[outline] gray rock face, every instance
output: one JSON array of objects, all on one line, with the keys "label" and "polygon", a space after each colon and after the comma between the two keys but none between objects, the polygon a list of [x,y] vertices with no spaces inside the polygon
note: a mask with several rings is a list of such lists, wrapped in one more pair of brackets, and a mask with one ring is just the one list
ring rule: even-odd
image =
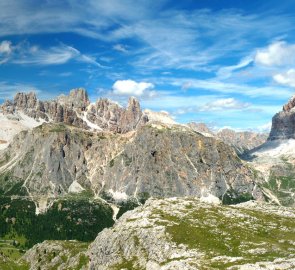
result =
[{"label": "gray rock face", "polygon": [[88,270],[88,258],[86,254],[88,243],[86,243],[75,241],[43,241],[45,242],[36,245],[28,251],[25,254],[21,259],[28,263],[30,268],[21,268],[19,269],[42,270],[55,269],[64,270],[71,269]]},{"label": "gray rock face", "polygon": [[[21,183],[30,195],[37,200],[38,204],[47,204],[45,199],[67,193],[73,189],[79,190],[84,189],[92,190],[96,194],[101,195],[107,193],[118,199],[133,196],[139,198],[154,196],[172,197],[177,196],[188,196],[205,197],[212,195],[221,199],[229,192],[235,197],[243,196],[259,198],[259,189],[255,188],[254,174],[248,167],[244,165],[231,148],[222,142],[201,135],[190,130],[183,130],[177,126],[173,128],[145,125],[136,132],[125,134],[117,134],[90,132],[64,125],[45,124],[30,131],[21,132],[4,152],[0,153],[0,176],[1,188],[4,192],[14,187],[17,183]],[[39,201],[40,196],[45,200]]]},{"label": "gray rock face", "polygon": [[124,133],[134,130],[138,126],[146,123],[149,120],[143,116],[139,103],[136,99],[131,97],[129,100],[128,105],[126,109],[111,101],[107,99],[99,99],[95,104],[90,106],[87,111],[87,119],[92,122],[96,124],[104,130],[108,130],[113,132]]},{"label": "gray rock face", "polygon": [[288,103],[283,106],[283,110],[279,113],[275,114],[272,120],[272,126],[270,134],[268,140],[275,140],[295,138],[295,109],[294,111],[295,103],[295,97],[292,97],[288,102]]},{"label": "gray rock face", "polygon": [[230,147],[223,143],[212,138],[205,137],[200,134],[187,130],[183,131],[182,129],[175,126],[174,128],[156,127],[146,125],[137,132],[132,142],[126,144],[123,151],[111,161],[108,169],[104,171],[103,178],[105,191],[110,189],[125,192],[129,195],[143,194],[147,193],[153,196],[162,196],[166,197],[179,196],[195,196],[200,197],[205,196],[209,193],[219,198],[223,197],[227,190],[231,189],[235,190],[240,194],[247,193],[251,195],[255,185],[252,171],[243,165],[241,161]]},{"label": "gray rock face", "polygon": [[[63,123],[86,129],[91,129],[91,124],[95,126],[99,129],[120,133],[125,133],[135,129],[139,126],[146,123],[148,120],[146,116],[143,116],[138,100],[134,98],[130,98],[127,108],[124,108],[113,102],[107,99],[100,99],[94,104],[90,104],[87,92],[81,88],[71,90],[69,96],[61,95],[56,100],[48,101],[39,101],[34,92],[28,93],[17,93],[13,101],[6,101],[0,108],[4,114],[14,114],[21,112],[37,120],[42,119],[48,122]],[[91,122],[89,127],[87,120]]]},{"label": "gray rock face", "polygon": [[215,135],[213,131],[210,130],[208,126],[204,123],[199,123],[192,122],[188,123],[188,126],[197,132],[208,134],[213,136]]},{"label": "gray rock face", "polygon": [[17,93],[15,97],[13,102],[6,101],[1,107],[1,111],[6,114],[13,114],[18,112],[22,112],[31,117],[35,119],[42,119],[46,121],[60,122],[80,127],[87,129],[88,128],[86,124],[83,120],[78,117],[76,110],[83,111],[88,106],[89,102],[87,94],[84,89],[73,89],[68,97],[62,96],[56,100],[50,101],[42,101],[38,100],[34,92],[28,93]]}]

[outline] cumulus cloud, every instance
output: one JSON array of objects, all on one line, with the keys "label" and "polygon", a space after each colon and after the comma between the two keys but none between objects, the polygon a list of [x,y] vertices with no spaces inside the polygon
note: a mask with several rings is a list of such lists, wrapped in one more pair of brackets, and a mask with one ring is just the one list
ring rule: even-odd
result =
[{"label": "cumulus cloud", "polygon": [[121,95],[127,95],[142,96],[146,95],[151,97],[155,95],[155,91],[151,90],[155,87],[152,83],[144,82],[138,82],[131,80],[117,80],[113,85],[113,90],[114,94]]},{"label": "cumulus cloud", "polygon": [[9,59],[9,57],[12,51],[12,43],[9,41],[5,40],[0,43],[0,64],[2,64],[8,61]]},{"label": "cumulus cloud", "polygon": [[294,64],[295,62],[295,45],[293,44],[287,44],[286,42],[282,41],[278,41],[273,43],[266,48],[258,50],[256,53],[255,58],[255,62],[258,64],[266,66],[278,66]]},{"label": "cumulus cloud", "polygon": [[295,87],[295,69],[291,69],[284,73],[280,73],[273,76],[273,78],[276,82],[280,84],[289,86],[294,87]]},{"label": "cumulus cloud", "polygon": [[250,104],[249,103],[241,102],[233,98],[223,98],[225,99],[220,99],[210,102],[199,108],[199,111],[212,111],[231,110],[237,110],[246,108],[250,106]]},{"label": "cumulus cloud", "polygon": [[10,54],[12,51],[12,43],[9,41],[5,40],[1,42],[0,45],[0,54]]}]

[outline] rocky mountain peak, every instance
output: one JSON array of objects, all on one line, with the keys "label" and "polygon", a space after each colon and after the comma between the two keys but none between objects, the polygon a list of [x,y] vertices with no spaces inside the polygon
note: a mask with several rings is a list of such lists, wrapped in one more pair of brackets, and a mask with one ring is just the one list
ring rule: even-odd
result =
[{"label": "rocky mountain peak", "polygon": [[64,105],[69,106],[67,107],[79,109],[83,111],[85,111],[85,110],[90,103],[88,95],[86,90],[82,88],[76,88],[78,89],[73,89],[71,90],[69,95],[68,96],[62,95],[58,97],[58,103]]},{"label": "rocky mountain peak", "polygon": [[207,135],[211,135],[213,136],[214,134],[208,127],[205,123],[201,123],[191,122],[187,124],[190,128],[202,134]]},{"label": "rocky mountain peak", "polygon": [[128,101],[127,111],[128,110],[132,109],[130,110],[135,111],[141,110],[139,100],[138,102],[137,98],[133,97],[130,97]]},{"label": "rocky mountain peak", "polygon": [[293,96],[283,107],[283,111],[286,112],[288,112],[292,110],[295,106],[295,96]]},{"label": "rocky mountain peak", "polygon": [[37,102],[37,98],[35,92],[26,93],[22,92],[20,92],[16,94],[14,98],[14,105],[18,107],[19,108],[25,109],[29,108],[33,108],[35,107]]},{"label": "rocky mountain peak", "polygon": [[136,98],[131,97],[126,108],[122,107],[117,103],[105,98],[100,98],[95,104],[91,104],[86,90],[82,88],[78,88],[70,91],[69,95],[61,95],[54,100],[46,101],[42,101],[38,100],[34,92],[26,93],[17,93],[13,101],[6,101],[0,108],[3,114],[10,115],[22,113],[40,122],[45,122],[63,123],[82,128],[109,131],[117,133],[125,133],[134,130],[140,124],[148,122],[148,117],[143,115],[139,102]]},{"label": "rocky mountain peak", "polygon": [[290,139],[294,139],[295,137],[295,109],[294,111],[295,103],[295,96],[293,96],[283,107],[282,111],[281,111],[273,116],[272,121],[272,126],[270,134],[268,139],[269,141],[273,140]]}]

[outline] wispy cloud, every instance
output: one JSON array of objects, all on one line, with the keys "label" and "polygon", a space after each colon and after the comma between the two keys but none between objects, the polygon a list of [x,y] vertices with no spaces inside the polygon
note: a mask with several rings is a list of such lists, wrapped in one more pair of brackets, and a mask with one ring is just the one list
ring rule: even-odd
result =
[{"label": "wispy cloud", "polygon": [[37,89],[39,88],[32,85],[17,83],[13,83],[13,84],[6,82],[0,82],[0,99],[4,100],[8,99],[12,99],[17,92],[26,92],[33,91],[36,93],[41,93],[42,91],[43,90]]},{"label": "wispy cloud", "polygon": [[115,44],[113,47],[114,50],[124,53],[127,53],[128,51],[128,49],[126,48],[127,47],[121,44]]},{"label": "wispy cloud", "polygon": [[233,98],[225,98],[221,99],[215,100],[214,101],[207,103],[203,106],[198,109],[200,111],[214,111],[233,110],[239,110],[244,109],[249,107],[251,105],[248,103],[239,101]]},{"label": "wispy cloud", "polygon": [[8,41],[4,41],[7,43],[2,42],[3,51],[6,50],[6,55],[5,62],[9,62],[14,64],[29,65],[59,65],[64,64],[72,60],[79,62],[87,63],[99,67],[104,68],[106,67],[97,62],[95,58],[91,56],[83,54],[78,50],[73,47],[62,44],[58,46],[50,47],[46,49],[37,47],[39,46],[28,44],[27,42],[23,42],[12,47],[12,42]]},{"label": "wispy cloud", "polygon": [[217,76],[221,79],[225,79],[230,77],[234,71],[241,69],[245,67],[246,67],[253,62],[253,58],[252,56],[249,56],[242,58],[238,64],[230,66],[223,67],[218,70],[217,72]]},{"label": "wispy cloud", "polygon": [[203,79],[205,80],[190,78],[179,78],[169,79],[164,79],[164,83],[169,83],[180,88],[189,81],[191,90],[198,90],[203,89],[213,93],[228,94],[237,94],[253,98],[258,97],[267,97],[274,98],[281,97],[279,98],[286,97],[290,97],[292,94],[292,90],[288,88],[275,86],[253,86],[245,84],[238,84],[226,82],[220,80],[214,79]]},{"label": "wispy cloud", "polygon": [[0,35],[28,34],[41,33],[54,33],[71,32],[113,43],[114,48],[123,52],[127,49],[121,43],[122,39],[131,38],[137,39],[142,44],[141,48],[137,48],[137,57],[133,60],[133,64],[143,68],[154,69],[161,67],[198,70],[219,68],[207,66],[214,61],[229,55],[235,55],[244,56],[246,50],[250,49],[252,43],[258,40],[267,39],[284,34],[294,29],[294,24],[288,19],[278,15],[262,14],[255,14],[247,15],[237,10],[228,10],[212,11],[208,9],[199,9],[188,11],[171,9],[161,10],[167,1],[137,1],[127,0],[123,2],[118,0],[106,0],[100,1],[88,0],[82,3],[68,0],[69,1],[48,1],[37,4],[30,1],[13,1],[6,4],[3,0],[0,4],[1,16]]}]

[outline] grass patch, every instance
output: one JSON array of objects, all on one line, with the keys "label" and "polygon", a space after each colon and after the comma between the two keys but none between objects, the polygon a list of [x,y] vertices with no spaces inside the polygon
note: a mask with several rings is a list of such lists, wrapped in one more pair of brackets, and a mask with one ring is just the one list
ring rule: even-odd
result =
[{"label": "grass patch", "polygon": [[[295,224],[294,219],[281,217],[253,210],[239,209],[239,215],[230,214],[232,209],[228,206],[223,207],[191,209],[187,209],[188,213],[182,218],[173,215],[160,210],[155,211],[154,214],[162,218],[159,225],[165,225],[167,233],[171,236],[172,241],[179,245],[183,244],[192,249],[197,249],[206,254],[207,262],[209,268],[223,269],[236,264],[236,262],[226,264],[223,262],[210,262],[211,259],[217,256],[242,257],[244,263],[254,263],[260,261],[272,261],[276,258],[287,258],[290,254],[289,249],[294,249],[295,237]],[[263,249],[263,253],[255,252],[250,252],[258,247]],[[225,215],[226,211],[229,214]]]}]

